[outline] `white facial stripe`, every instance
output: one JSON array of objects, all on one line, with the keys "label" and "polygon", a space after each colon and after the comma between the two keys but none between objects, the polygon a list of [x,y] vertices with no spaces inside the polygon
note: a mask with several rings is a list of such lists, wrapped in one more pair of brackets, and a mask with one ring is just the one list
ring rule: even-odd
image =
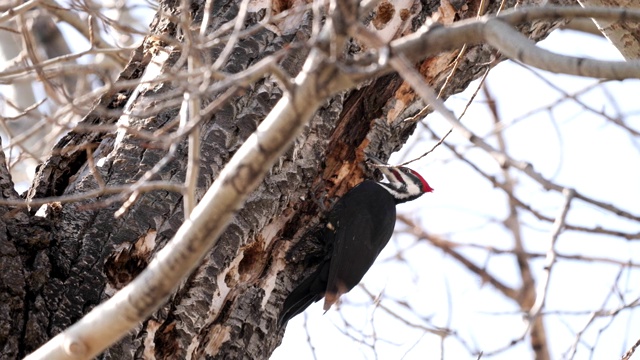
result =
[{"label": "white facial stripe", "polygon": [[407,194],[420,194],[422,191],[421,187],[418,186],[415,182],[411,181],[410,181],[408,182],[407,183]]},{"label": "white facial stripe", "polygon": [[396,168],[387,168],[388,173],[385,173],[390,183],[380,183],[392,196],[398,200],[408,199],[418,197],[424,192],[422,182],[414,173],[411,169],[404,168],[400,169]]},{"label": "white facial stripe", "polygon": [[402,199],[406,197],[407,195],[408,194],[401,193],[392,188],[387,186],[382,186],[396,199]]},{"label": "white facial stripe", "polygon": [[[397,170],[397,169],[392,168],[390,169],[395,178],[396,181],[400,182],[404,182],[405,180],[402,172]],[[390,179],[389,179],[390,181],[392,180]]]}]

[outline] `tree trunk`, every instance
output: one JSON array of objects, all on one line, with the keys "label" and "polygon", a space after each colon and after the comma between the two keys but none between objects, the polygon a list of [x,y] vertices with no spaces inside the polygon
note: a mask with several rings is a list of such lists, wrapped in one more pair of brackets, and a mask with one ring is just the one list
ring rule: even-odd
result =
[{"label": "tree trunk", "polygon": [[[339,196],[371,174],[362,165],[365,153],[388,155],[402,146],[417,125],[403,120],[417,114],[423,106],[409,86],[395,74],[374,79],[357,89],[332,97],[319,111],[291,149],[282,158],[236,216],[215,247],[163,308],[101,356],[107,359],[153,358],[268,358],[283,336],[284,328],[278,328],[276,319],[286,295],[311,269],[305,262],[285,261],[286,254],[301,237],[318,222],[323,210],[317,205]],[[185,219],[181,194],[161,190],[142,194],[121,218],[113,218],[122,203],[110,201],[107,196],[70,203],[49,203],[45,216],[35,215],[37,209],[1,207],[3,229],[0,233],[0,275],[3,284],[0,294],[0,358],[24,357],[119,290],[143,270],[157,251],[162,248]],[[27,196],[31,199],[80,194],[99,187],[96,171],[107,186],[131,184],[159,162],[169,151],[152,141],[130,133],[104,131],[72,132],[61,139],[48,159],[41,165]],[[200,170],[197,197],[201,196],[241,144],[253,132],[283,94],[274,77],[264,78],[241,90],[203,122],[201,129]],[[85,126],[125,124],[130,128],[151,133],[168,125],[178,114],[179,105],[166,105],[162,99],[180,99],[185,88],[175,80],[143,88],[139,95],[131,88],[107,92],[79,125]],[[308,52],[305,42],[312,36],[312,11],[307,11],[275,29],[268,26],[238,40],[222,71],[234,74],[275,53],[288,49],[279,63],[293,78],[299,71]],[[161,67],[162,73],[169,74],[182,67],[183,30],[203,21],[203,3],[191,2],[192,25],[180,24],[180,1],[165,0],[151,26],[151,34],[137,50],[115,84],[141,78],[154,62],[159,48],[170,53]],[[484,71],[497,56],[489,46],[481,45],[427,59],[418,64],[418,69],[437,92],[444,84],[458,55],[456,74],[450,78],[442,97],[461,91]],[[455,5],[439,1],[415,2],[411,8],[397,9],[383,1],[371,22],[381,33],[386,28],[389,11],[406,11],[405,28],[397,31],[394,37],[415,31],[437,10],[444,24],[477,15],[481,1]],[[184,181],[187,158],[187,140],[179,141],[171,160],[159,173],[158,178],[179,184]],[[209,34],[237,17],[240,1],[213,1]],[[553,26],[545,23],[528,24],[524,32],[536,40],[546,36]],[[3,166],[0,181],[4,199],[18,198]],[[204,58],[209,64],[214,62],[226,44],[206,48]],[[264,9],[247,13],[246,28],[256,24],[266,15]],[[495,12],[501,2],[490,1],[486,12]],[[347,57],[362,50],[352,42]],[[273,15],[288,10],[274,5]],[[208,94],[207,104],[222,94]],[[141,116],[122,116],[123,109]]]}]

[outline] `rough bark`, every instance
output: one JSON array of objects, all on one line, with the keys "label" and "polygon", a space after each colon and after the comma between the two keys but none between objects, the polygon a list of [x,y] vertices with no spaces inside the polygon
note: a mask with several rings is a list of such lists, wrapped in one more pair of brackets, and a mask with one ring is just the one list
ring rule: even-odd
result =
[{"label": "rough bark", "polygon": [[[598,30],[618,49],[623,57],[627,60],[631,60],[640,58],[640,27],[637,23],[620,21],[603,21],[594,19],[593,21],[597,26]],[[579,3],[585,7],[623,7],[629,9],[636,9],[640,8],[640,2],[636,0],[628,1],[592,0],[580,0]]]},{"label": "rough bark", "polygon": [[[413,92],[397,75],[387,75],[328,100],[293,147],[281,160],[242,209],[206,259],[162,309],[102,355],[104,359],[157,358],[267,358],[280,342],[284,331],[275,324],[283,299],[299,280],[311,270],[305,262],[287,262],[284,257],[293,244],[318,221],[322,211],[316,202],[338,196],[370,174],[361,166],[365,152],[388,155],[403,145],[414,129],[415,123],[401,121],[423,108]],[[67,204],[51,204],[45,217],[35,217],[35,210],[1,208],[0,263],[2,291],[0,295],[0,358],[24,356],[76,321],[135,277],[175,232],[184,219],[181,195],[164,191],[143,194],[124,216],[114,220],[114,212],[121,206],[96,200]],[[91,146],[100,174],[107,185],[123,185],[139,178],[167,153],[132,134],[118,140],[112,133],[71,133],[59,141],[50,157],[42,164],[27,196],[32,199],[79,193],[98,187],[87,160],[87,148]],[[283,94],[275,81],[268,77],[245,89],[207,120],[201,129],[202,147],[198,197],[210,185],[228,160]],[[277,34],[265,28],[239,41],[223,70],[234,74],[294,42],[303,43],[311,35],[312,15],[307,11],[293,31]],[[139,79],[149,63],[150,42],[160,38],[160,46],[168,46],[168,39],[180,43],[183,39],[178,35],[179,1],[166,0],[160,3],[161,11],[151,25],[151,36],[134,53],[118,81]],[[459,60],[457,70],[443,92],[443,98],[463,90],[475,78],[482,74],[497,54],[487,46],[468,47]],[[416,1],[410,10],[411,20],[405,33],[415,31],[432,13],[439,11],[445,23],[476,16],[480,1],[457,4]],[[113,124],[118,120],[117,111],[123,109],[132,90],[107,93],[84,119],[82,125]],[[418,69],[438,91],[443,85],[459,52],[428,58],[418,64]],[[157,130],[175,118],[179,108],[170,106],[151,116],[130,119],[130,126],[147,131]],[[179,145],[174,159],[159,174],[160,179],[180,183],[186,178],[186,141]],[[216,29],[237,16],[239,1],[213,1],[211,29]],[[133,107],[142,111],[155,105],[154,100],[176,91],[176,84],[168,83],[148,89]],[[298,72],[307,53],[304,47],[292,48],[280,64],[293,76]],[[554,27],[546,23],[523,25],[523,31],[538,41]],[[0,172],[0,185],[4,198],[15,198],[8,175]],[[204,1],[191,3],[192,18],[197,22],[202,18]],[[385,16],[383,10],[369,19],[377,29],[385,29]],[[168,72],[180,57],[180,48],[175,46],[164,69]],[[207,55],[212,63],[225,44],[209,49]],[[253,12],[247,19],[248,25],[257,23],[262,15]],[[486,10],[494,13],[501,3],[491,1]],[[222,304],[220,312],[212,312],[213,304]],[[360,49],[354,44],[348,50],[353,54]]]}]

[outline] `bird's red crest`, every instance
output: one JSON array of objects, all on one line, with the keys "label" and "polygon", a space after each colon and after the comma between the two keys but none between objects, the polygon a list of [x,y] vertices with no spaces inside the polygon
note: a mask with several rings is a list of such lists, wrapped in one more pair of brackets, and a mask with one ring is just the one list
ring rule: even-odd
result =
[{"label": "bird's red crest", "polygon": [[426,193],[427,192],[431,192],[434,190],[420,174],[415,171],[411,169],[408,170],[419,179],[420,179],[422,186],[422,191]]}]

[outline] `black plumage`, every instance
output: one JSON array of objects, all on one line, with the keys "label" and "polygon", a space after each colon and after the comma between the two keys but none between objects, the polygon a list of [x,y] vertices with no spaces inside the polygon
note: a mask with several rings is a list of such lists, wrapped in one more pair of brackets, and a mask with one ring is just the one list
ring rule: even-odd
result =
[{"label": "black plumage", "polygon": [[330,248],[328,257],[324,259],[315,272],[303,281],[286,299],[279,320],[279,324],[284,324],[293,317],[303,311],[311,304],[325,297],[324,309],[328,310],[340,297],[358,284],[389,240],[392,235],[396,219],[396,200],[389,191],[375,181],[365,180],[341,197],[329,212],[326,225],[320,235]]},{"label": "black plumage", "polygon": [[[323,250],[318,268],[288,295],[279,318],[279,324],[283,325],[294,316],[302,312],[312,303],[325,297],[324,308],[326,312],[340,297],[358,284],[392,236],[396,219],[396,204],[413,200],[433,190],[422,176],[413,170],[402,166],[389,166],[371,155],[367,155],[368,159],[384,174],[389,182],[378,182],[366,180],[349,191],[337,202],[328,214],[325,226],[318,231],[313,231],[311,238],[318,240]],[[298,244],[302,248],[308,245],[311,250],[318,245],[318,241],[303,242]],[[317,254],[309,257],[318,259]]]}]

